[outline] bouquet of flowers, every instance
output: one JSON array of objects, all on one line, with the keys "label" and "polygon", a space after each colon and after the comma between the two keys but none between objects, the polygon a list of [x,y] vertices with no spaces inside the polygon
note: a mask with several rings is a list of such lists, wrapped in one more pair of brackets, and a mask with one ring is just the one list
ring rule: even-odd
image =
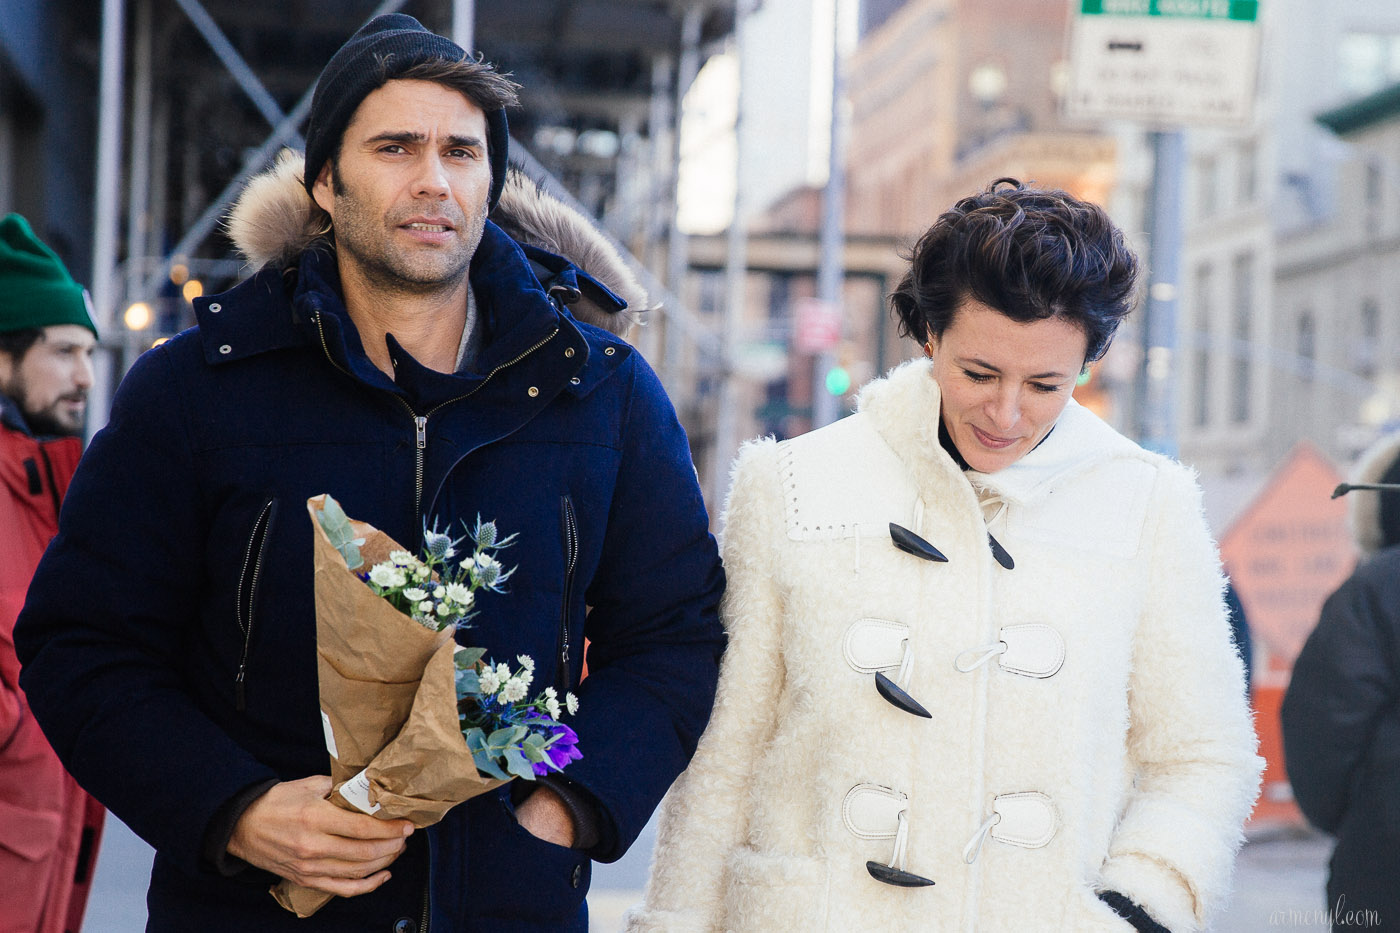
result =
[{"label": "bouquet of flowers", "polygon": [[[323,495],[307,501],[314,525],[318,670],[323,724],[334,785],[331,801],[385,819],[406,818],[421,828],[439,821],[451,807],[517,777],[530,781],[581,757],[573,730],[559,721],[562,711],[575,712],[578,701],[569,693],[561,700],[551,687],[531,701],[527,697],[534,666],[529,656],[518,656],[516,670],[485,660],[485,649],[458,647],[452,635],[473,618],[478,592],[500,592],[511,574],[494,555],[516,538],[498,539],[495,523],[479,521],[467,535],[455,538],[434,528],[425,530],[424,554],[416,556],[370,525],[349,519],[332,497]],[[271,890],[279,904],[305,918],[334,896],[283,880]],[[454,562],[468,541],[471,553]]]}]

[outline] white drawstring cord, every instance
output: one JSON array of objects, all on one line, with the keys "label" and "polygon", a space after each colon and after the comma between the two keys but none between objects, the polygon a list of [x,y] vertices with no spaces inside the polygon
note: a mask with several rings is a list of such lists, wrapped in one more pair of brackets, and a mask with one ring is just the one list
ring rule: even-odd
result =
[{"label": "white drawstring cord", "polygon": [[898,812],[898,825],[893,855],[889,867],[898,871],[904,871],[908,840],[906,811],[902,810]]},{"label": "white drawstring cord", "polygon": [[898,671],[896,683],[903,690],[907,690],[910,683],[910,678],[912,671],[913,655],[908,638],[902,641],[903,655]]},{"label": "white drawstring cord", "polygon": [[[985,664],[993,658],[1005,653],[1008,649],[1008,645],[1003,641],[999,641],[993,644],[977,648],[970,649],[959,654],[955,660],[955,668],[962,673],[968,673]],[[965,659],[975,656],[976,660],[969,662]]]},{"label": "white drawstring cord", "polygon": [[970,864],[974,863],[980,854],[980,850],[988,834],[993,826],[1000,822],[1001,816],[999,812],[993,812],[983,822],[974,835],[964,847],[963,856],[965,863]]}]

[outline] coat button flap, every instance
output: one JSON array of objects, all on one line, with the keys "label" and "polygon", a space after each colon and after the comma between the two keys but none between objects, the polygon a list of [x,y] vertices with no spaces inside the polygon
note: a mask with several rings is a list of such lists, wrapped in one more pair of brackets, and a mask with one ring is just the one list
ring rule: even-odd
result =
[{"label": "coat button flap", "polygon": [[1000,818],[989,834],[998,841],[1026,848],[1039,848],[1048,844],[1055,834],[1057,827],[1057,817],[1051,800],[1047,795],[1037,792],[1024,792],[997,796],[992,806]]},{"label": "coat button flap", "polygon": [[850,624],[843,641],[843,654],[848,664],[858,672],[869,673],[897,668],[903,659],[905,642],[909,636],[909,627],[903,623],[873,618],[861,618]]},{"label": "coat button flap", "polygon": [[895,838],[899,829],[899,815],[907,809],[907,796],[888,787],[863,782],[850,789],[843,802],[842,809],[843,821],[850,832],[862,839],[880,839]]},{"label": "coat button flap", "polygon": [[1006,626],[1000,630],[1000,639],[1007,647],[998,660],[999,666],[1009,672],[1036,678],[1049,678],[1060,670],[1065,658],[1066,650],[1063,638],[1053,626],[1040,623]]}]

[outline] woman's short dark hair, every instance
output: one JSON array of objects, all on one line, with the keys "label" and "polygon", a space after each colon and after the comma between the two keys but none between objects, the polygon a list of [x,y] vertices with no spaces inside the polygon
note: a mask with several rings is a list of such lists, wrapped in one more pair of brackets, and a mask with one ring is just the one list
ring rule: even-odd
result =
[{"label": "woman's short dark hair", "polygon": [[1135,304],[1139,261],[1103,208],[1059,190],[1030,188],[1015,179],[1001,178],[983,192],[960,200],[925,232],[910,253],[910,268],[889,299],[900,322],[900,334],[922,341],[929,336],[941,337],[964,300],[972,298],[1022,323],[1055,317],[1080,326],[1087,338],[1086,362],[1096,361],[1104,354],[1117,328]]}]

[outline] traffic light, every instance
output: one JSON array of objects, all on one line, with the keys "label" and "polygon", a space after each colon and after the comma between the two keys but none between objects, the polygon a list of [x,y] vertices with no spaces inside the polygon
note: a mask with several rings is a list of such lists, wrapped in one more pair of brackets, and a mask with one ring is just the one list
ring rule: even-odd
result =
[{"label": "traffic light", "polygon": [[843,366],[836,365],[827,370],[824,380],[826,391],[833,396],[842,397],[850,390],[852,381],[849,371]]}]

